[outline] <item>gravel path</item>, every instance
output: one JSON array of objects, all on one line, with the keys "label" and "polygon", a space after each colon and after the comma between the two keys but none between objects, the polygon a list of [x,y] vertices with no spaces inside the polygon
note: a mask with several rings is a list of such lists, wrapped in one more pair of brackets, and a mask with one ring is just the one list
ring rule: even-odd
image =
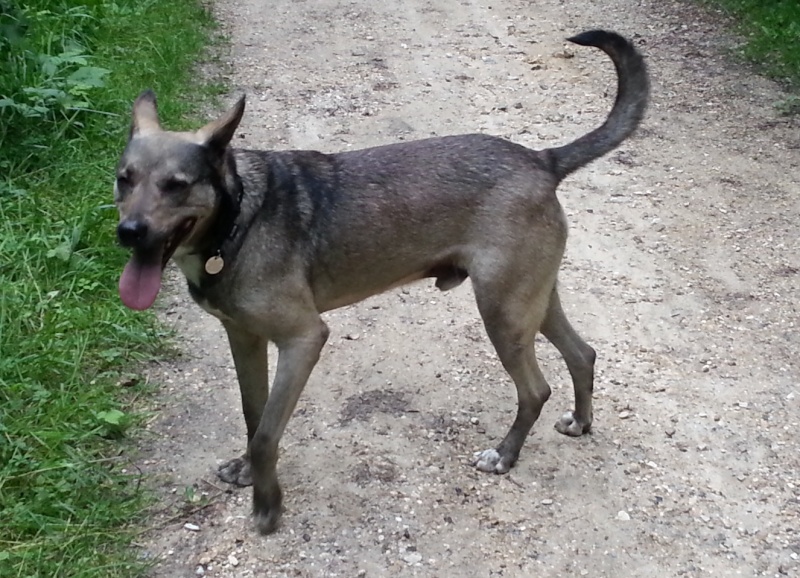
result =
[{"label": "gravel path", "polygon": [[333,333],[284,437],[279,468],[287,510],[278,533],[261,538],[250,525],[250,490],[229,489],[212,475],[216,464],[243,451],[244,429],[227,343],[216,321],[199,311],[179,283],[161,301],[164,317],[181,335],[184,353],[176,363],[151,367],[150,378],[165,384],[137,464],[156,480],[163,510],[153,514],[154,531],[141,543],[143,554],[158,558],[152,576],[286,577],[693,576],[800,576],[800,477],[798,355],[800,120],[779,116],[774,105],[785,97],[775,85],[728,56],[738,40],[725,33],[722,18],[677,1],[415,0],[386,4],[364,0],[218,0],[217,11],[233,43],[228,59],[234,92],[248,95],[248,108],[238,142],[243,146],[334,151],[436,135],[484,131],[536,148],[562,144],[602,122],[614,98],[614,70],[600,52],[564,44],[563,38],[588,28],[612,28],[634,39],[649,58],[655,95],[644,128],[618,151],[569,178],[559,189],[572,229],[562,273],[562,298],[575,327],[599,352],[593,433],[577,440],[560,436],[551,425],[572,404],[569,377],[555,350],[543,341],[539,355],[554,392],[510,476],[480,474],[467,464],[472,452],[498,442],[514,416],[515,394],[482,329],[468,283],[444,295],[425,282],[325,316]]}]

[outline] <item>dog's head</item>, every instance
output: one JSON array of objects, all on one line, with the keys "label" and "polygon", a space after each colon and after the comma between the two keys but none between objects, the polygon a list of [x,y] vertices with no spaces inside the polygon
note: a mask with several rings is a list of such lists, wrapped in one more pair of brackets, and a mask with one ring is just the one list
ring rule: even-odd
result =
[{"label": "dog's head", "polygon": [[134,102],[129,140],[117,168],[114,196],[120,216],[117,232],[120,244],[132,250],[132,256],[121,277],[119,286],[121,299],[128,307],[140,310],[151,306],[160,290],[162,270],[179,247],[191,247],[202,235],[213,219],[225,190],[231,190],[232,170],[226,161],[227,149],[244,112],[244,96],[224,115],[193,133],[162,131],[158,118],[155,94],[149,90],[142,93]]}]

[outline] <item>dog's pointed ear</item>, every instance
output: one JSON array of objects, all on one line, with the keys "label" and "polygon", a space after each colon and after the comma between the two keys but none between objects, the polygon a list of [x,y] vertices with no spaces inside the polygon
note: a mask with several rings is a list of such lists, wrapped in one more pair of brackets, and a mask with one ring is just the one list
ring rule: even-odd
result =
[{"label": "dog's pointed ear", "polygon": [[202,128],[197,133],[202,144],[213,151],[221,153],[229,144],[242,118],[245,107],[245,97],[243,94],[234,105],[234,106],[218,119],[208,124]]},{"label": "dog's pointed ear", "polygon": [[140,134],[157,132],[161,130],[160,124],[158,118],[156,96],[152,90],[148,89],[140,94],[134,103],[132,111],[132,120],[129,138],[132,138]]}]

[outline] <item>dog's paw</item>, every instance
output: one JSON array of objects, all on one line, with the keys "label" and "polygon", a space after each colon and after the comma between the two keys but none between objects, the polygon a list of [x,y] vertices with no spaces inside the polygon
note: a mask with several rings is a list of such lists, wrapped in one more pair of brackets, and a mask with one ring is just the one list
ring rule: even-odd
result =
[{"label": "dog's paw", "polygon": [[252,479],[250,461],[245,457],[239,457],[228,461],[219,466],[217,471],[217,475],[222,481],[242,487],[252,486]]},{"label": "dog's paw", "polygon": [[260,534],[265,535],[273,533],[278,527],[283,512],[282,497],[282,490],[274,477],[270,482],[264,483],[260,490],[258,486],[254,486],[253,497],[253,512],[256,526]]},{"label": "dog's paw", "polygon": [[495,449],[489,449],[473,453],[472,465],[481,471],[492,473],[503,474],[508,472],[513,464],[511,459],[503,456]]},{"label": "dog's paw", "polygon": [[582,422],[577,419],[573,411],[568,411],[559,418],[554,427],[561,434],[573,437],[578,437],[588,432],[591,427],[591,422],[585,423]]},{"label": "dog's paw", "polygon": [[261,535],[267,535],[275,532],[279,525],[281,517],[281,508],[277,508],[266,513],[257,513],[254,515],[256,527],[258,531]]}]

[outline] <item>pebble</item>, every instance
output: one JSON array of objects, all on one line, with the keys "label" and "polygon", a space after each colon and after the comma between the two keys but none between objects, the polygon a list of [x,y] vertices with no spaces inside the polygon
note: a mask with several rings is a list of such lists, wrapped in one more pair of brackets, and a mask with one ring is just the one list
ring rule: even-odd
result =
[{"label": "pebble", "polygon": [[185,523],[183,527],[187,530],[194,532],[198,532],[201,528],[197,525],[192,523]]},{"label": "pebble", "polygon": [[205,574],[205,570],[203,566],[201,565],[196,568],[195,573],[198,576],[204,576]]},{"label": "pebble", "polygon": [[410,565],[418,564],[422,559],[422,555],[417,552],[412,552],[403,557],[403,560]]},{"label": "pebble", "polygon": [[629,411],[626,410],[619,413],[619,418],[622,419],[626,419],[628,418],[633,414]]},{"label": "pebble", "polygon": [[551,499],[543,499],[541,502],[542,505],[551,505],[553,504],[553,500]]},{"label": "pebble", "polygon": [[237,558],[232,554],[230,554],[227,559],[229,564],[234,567],[238,566],[239,562]]},{"label": "pebble", "polygon": [[629,514],[625,511],[619,511],[617,515],[617,519],[623,521],[629,521],[631,518]]}]

